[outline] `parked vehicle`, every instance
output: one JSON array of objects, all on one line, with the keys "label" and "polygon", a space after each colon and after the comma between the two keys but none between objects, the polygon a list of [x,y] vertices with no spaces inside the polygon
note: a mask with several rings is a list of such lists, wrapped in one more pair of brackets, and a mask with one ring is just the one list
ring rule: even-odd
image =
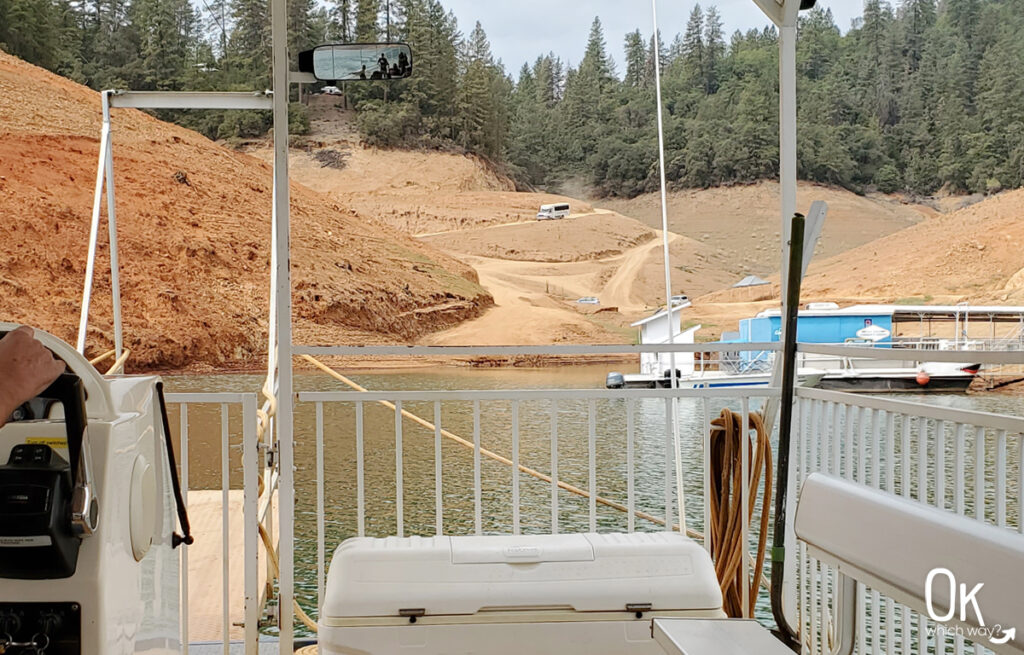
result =
[{"label": "parked vehicle", "polygon": [[575,301],[579,304],[592,304],[596,305],[601,303],[597,297],[582,297]]},{"label": "parked vehicle", "polygon": [[570,205],[567,203],[561,203],[557,204],[550,204],[542,205],[536,216],[537,220],[547,220],[564,218],[570,215]]}]

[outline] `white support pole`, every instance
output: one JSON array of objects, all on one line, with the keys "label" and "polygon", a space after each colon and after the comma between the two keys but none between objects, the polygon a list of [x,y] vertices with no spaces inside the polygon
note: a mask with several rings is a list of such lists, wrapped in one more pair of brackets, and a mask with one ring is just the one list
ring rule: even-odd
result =
[{"label": "white support pole", "polygon": [[[781,224],[780,235],[780,303],[782,307],[782,317],[786,316],[785,300],[787,296],[789,261],[789,243],[791,239],[791,222],[797,206],[797,156],[796,47],[799,0],[785,0],[781,3],[771,0],[753,0],[778,28],[780,53],[779,76],[780,209]],[[796,626],[796,594],[788,593],[783,595],[783,609],[791,626]],[[784,566],[784,589],[793,590],[796,573],[796,561],[794,557],[787,557]],[[773,427],[779,410],[779,398],[770,398],[765,402],[764,415],[766,424]],[[772,387],[781,387],[783,364],[781,353],[776,356],[773,368]],[[791,460],[788,502],[791,517],[795,508],[796,480]],[[787,527],[786,544],[796,544],[791,521]],[[779,343],[784,342],[786,326],[783,320]]]},{"label": "white support pole", "polygon": [[[780,104],[779,127],[780,139],[781,259],[780,295],[783,318],[787,315],[786,301],[791,233],[791,221],[797,207],[797,158],[796,154],[797,132],[796,75],[796,26],[799,3],[795,0],[789,0],[783,8],[785,19],[780,28]],[[797,611],[795,594],[783,596],[783,607],[791,625],[798,625],[792,621]],[[794,580],[796,573],[796,557],[787,557],[784,568],[784,580]],[[799,490],[792,479],[789,488],[790,509],[795,510],[793,503]],[[777,357],[774,373],[780,386],[782,378],[782,357]],[[792,520],[787,528],[786,544],[796,544]],[[780,342],[785,342],[785,323],[783,319]]]},{"label": "white support pole", "polygon": [[259,594],[260,595],[258,576],[259,540],[258,529],[259,498],[258,485],[259,465],[258,458],[257,403],[255,396],[246,395],[242,404],[243,437],[242,448],[243,467],[244,575],[243,579],[244,601],[244,655],[258,655]]},{"label": "white support pole", "polygon": [[797,206],[797,150],[796,63],[796,8],[799,3],[791,2],[787,5],[786,18],[790,19],[789,5],[793,7],[792,19],[780,26],[780,106],[779,123],[780,145],[781,247],[781,259],[780,263],[781,279],[780,285],[782,302],[785,302],[787,288],[789,251],[787,245],[790,241],[791,221]]},{"label": "white support pole", "polygon": [[278,390],[277,430],[280,472],[279,529],[280,548],[279,603],[279,646],[281,655],[289,655],[293,651],[294,591],[294,486],[292,360],[289,205],[290,201],[288,181],[288,115],[289,85],[286,0],[271,0],[271,15],[272,41],[274,158],[273,229],[276,240],[276,299]]},{"label": "white support pole", "polygon": [[[652,0],[652,9],[655,76],[659,155],[660,193],[662,220],[662,232],[667,321],[668,325],[669,344],[674,344],[676,327],[674,317],[672,298],[667,201],[663,116],[660,69],[660,44],[657,14],[657,0]],[[671,427],[674,461],[674,472],[676,484],[676,500],[681,534],[686,534],[685,501],[680,434],[677,416],[677,400],[673,399],[669,404],[669,417]],[[670,353],[670,377],[672,389],[678,388],[678,379],[676,373],[676,353],[673,349]],[[671,518],[667,527],[671,530]],[[665,514],[669,515],[668,508]]]},{"label": "white support pole", "polygon": [[104,179],[105,173],[108,169],[106,163],[109,156],[110,134],[109,91],[103,91],[101,97],[103,116],[98,163],[90,227],[90,231],[86,269],[82,300],[80,319],[76,348],[79,352],[84,354],[90,304],[95,267]]},{"label": "white support pole", "polygon": [[103,92],[103,108],[104,122],[108,127],[108,145],[105,168],[108,228],[112,303],[112,313],[114,333],[115,357],[120,359],[123,349],[123,332],[121,299],[119,275],[119,265],[117,227],[115,205],[115,191],[113,167],[112,142],[112,134],[109,129],[110,121],[110,113],[109,92]]}]

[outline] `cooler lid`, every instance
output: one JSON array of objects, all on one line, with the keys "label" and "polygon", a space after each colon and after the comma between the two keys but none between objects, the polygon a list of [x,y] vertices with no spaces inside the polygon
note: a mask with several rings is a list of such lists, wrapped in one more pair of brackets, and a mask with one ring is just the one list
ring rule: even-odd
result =
[{"label": "cooler lid", "polygon": [[591,543],[583,534],[569,535],[527,535],[499,537],[491,536],[470,536],[453,539],[451,543],[452,564],[524,563],[594,561],[594,551]]}]

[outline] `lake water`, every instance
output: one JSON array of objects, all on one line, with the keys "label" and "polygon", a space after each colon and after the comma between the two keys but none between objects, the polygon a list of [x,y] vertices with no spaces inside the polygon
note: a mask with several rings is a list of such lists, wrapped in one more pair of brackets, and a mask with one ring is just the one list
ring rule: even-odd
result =
[{"label": "lake water", "polygon": [[[353,380],[371,390],[407,390],[601,388],[612,364],[527,369],[463,369],[450,367],[351,374]],[[356,413],[354,405],[335,403],[324,407],[326,545],[328,556],[342,540],[358,534],[356,443]],[[395,411],[373,403],[364,404],[365,533],[370,536],[396,535],[399,500],[396,493]],[[300,402],[295,412],[296,510],[296,595],[311,614],[316,605],[316,493],[315,406]],[[434,432],[406,419],[402,423],[402,507],[404,534],[430,535],[436,530]],[[635,403],[634,469],[636,509],[664,518],[665,514],[666,440],[665,400],[644,398]],[[602,400],[594,403],[597,493],[625,504],[627,497],[627,408],[625,400]],[[473,450],[446,439],[441,448],[442,469],[443,527],[447,534],[473,534],[476,523]],[[559,479],[583,489],[589,488],[589,401],[560,400],[557,409]],[[219,407],[196,406],[189,409],[189,486],[193,489],[220,489],[221,448]],[[705,407],[701,401],[685,399],[678,404],[688,525],[701,531]],[[484,533],[510,533],[513,525],[511,467],[485,458],[481,464],[481,526]],[[519,409],[520,462],[546,474],[551,471],[551,400],[521,401]],[[551,530],[551,484],[520,473],[520,522],[523,533],[545,533]],[[511,458],[513,409],[510,401],[482,401],[478,418],[481,446]],[[199,375],[167,378],[168,392],[252,392],[261,386],[261,375]],[[955,408],[1023,415],[1021,398],[995,394],[902,396],[900,398]],[[558,522],[561,531],[586,531],[591,523],[587,499],[560,491]],[[471,441],[475,430],[472,401],[444,402],[441,413],[442,427]],[[295,380],[296,391],[350,390],[321,373],[298,373]],[[232,488],[241,488],[240,417],[235,411],[230,420]],[[598,504],[595,523],[601,532],[627,529],[625,513]],[[402,408],[433,422],[434,403],[408,402]],[[706,404],[713,418],[725,407],[740,411],[740,402],[715,399]],[[636,530],[659,530],[663,526],[637,518]],[[771,621],[766,597],[758,606],[758,617]],[[172,430],[177,434],[177,410],[172,410]],[[761,403],[754,399],[750,410],[757,410]]]}]

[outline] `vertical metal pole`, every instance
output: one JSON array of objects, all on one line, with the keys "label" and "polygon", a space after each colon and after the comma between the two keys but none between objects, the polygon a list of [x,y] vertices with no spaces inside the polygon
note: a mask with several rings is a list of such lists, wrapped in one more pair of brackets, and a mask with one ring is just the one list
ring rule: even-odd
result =
[{"label": "vertical metal pole", "polygon": [[512,458],[513,462],[512,471],[512,504],[513,534],[517,535],[521,532],[520,483],[520,434],[519,415],[520,405],[518,399],[512,402]]},{"label": "vertical metal pole", "polygon": [[221,517],[222,563],[222,625],[223,651],[224,655],[230,655],[230,630],[231,626],[230,613],[230,473],[229,450],[229,417],[227,404],[220,404],[221,420],[221,494],[222,508]]},{"label": "vertical metal pole", "polygon": [[474,534],[478,535],[482,535],[482,510],[481,465],[481,437],[480,414],[480,400],[473,400],[473,432],[474,454],[474,466],[473,470],[474,478]]},{"label": "vertical metal pole", "polygon": [[[793,231],[788,251],[790,256],[789,281],[782,319],[782,331],[784,347],[781,362],[776,358],[776,374],[781,373],[781,397],[777,469],[778,488],[776,492],[771,574],[771,595],[773,615],[785,642],[791,643],[798,642],[798,632],[791,627],[790,619],[792,613],[784,592],[786,585],[786,539],[791,538],[792,524],[786,520],[790,505],[787,493],[790,481],[790,462],[792,415],[795,396],[796,370],[796,340],[800,285],[800,267],[804,237],[804,217],[796,213],[792,219]],[[794,485],[793,491],[794,497],[798,490]]]},{"label": "vertical metal pole", "polygon": [[[115,205],[115,191],[112,149],[112,134],[109,127],[107,137],[108,143],[105,164],[108,229],[112,303],[112,313],[114,329],[115,358],[121,358],[123,347],[123,334],[119,268],[117,227]],[[104,123],[110,126],[109,92],[104,92],[103,100]]]},{"label": "vertical metal pole", "polygon": [[591,398],[588,402],[588,487],[589,495],[588,500],[589,532],[597,532],[596,515],[596,498],[598,494],[596,471],[596,400]]},{"label": "vertical metal pole", "polygon": [[[781,218],[780,241],[780,296],[783,317],[787,315],[788,288],[790,283],[789,269],[790,261],[802,262],[802,258],[790,258],[790,249],[795,245],[792,240],[791,220],[796,212],[797,178],[797,159],[796,154],[797,132],[796,79],[796,23],[800,2],[788,0],[781,9],[781,23],[776,16],[769,14],[780,30],[779,46],[780,50],[779,84],[780,92],[779,136],[780,142],[780,210]],[[769,427],[774,424],[779,405],[773,397],[766,402],[764,413],[765,423]],[[782,364],[776,356],[771,385],[778,388],[782,382]],[[783,323],[779,342],[785,342],[787,326]]]},{"label": "vertical metal pole", "polygon": [[559,528],[559,524],[558,481],[559,477],[558,468],[558,401],[552,398],[550,412],[550,445],[551,467],[551,534],[558,534]]},{"label": "vertical metal pole", "polygon": [[277,255],[276,268],[276,318],[277,326],[278,403],[277,428],[280,473],[279,484],[279,540],[280,575],[279,579],[280,655],[288,655],[293,651],[294,613],[294,484],[292,359],[289,195],[288,152],[289,136],[288,113],[288,69],[286,0],[271,0],[271,33],[272,39],[274,158],[273,231],[276,238]]},{"label": "vertical metal pole", "polygon": [[325,534],[325,481],[324,408],[322,402],[316,402],[316,476],[317,486],[316,490],[317,524],[317,566],[318,616],[323,606],[325,587],[326,561]]},{"label": "vertical metal pole", "polygon": [[[796,79],[796,10],[794,6],[792,21],[787,20],[780,28],[780,106],[779,123],[780,145],[781,249],[780,267],[781,273],[781,298],[787,298],[789,260],[785,246],[790,241],[791,233],[790,220],[796,211],[797,199],[797,156],[796,152],[797,136]],[[786,334],[783,326],[783,339]],[[789,2],[794,5],[799,3]]]},{"label": "vertical metal pole", "polygon": [[395,458],[396,528],[398,537],[404,537],[404,479],[403,444],[402,401],[398,399],[395,403]]},{"label": "vertical metal pole", "polygon": [[243,469],[244,573],[244,633],[245,655],[258,655],[258,642],[259,585],[258,578],[258,547],[259,498],[257,478],[259,474],[258,467],[257,401],[255,396],[248,395],[243,398],[242,409],[243,431]]},{"label": "vertical metal pole", "polygon": [[434,406],[434,412],[435,438],[434,447],[435,469],[435,514],[436,532],[437,536],[443,536],[443,486],[442,443],[441,424],[442,418],[440,401],[435,401]]},{"label": "vertical metal pole", "polygon": [[357,533],[359,537],[365,536],[365,475],[364,430],[364,407],[362,402],[356,402],[356,447],[357,469]]},{"label": "vertical metal pole", "polygon": [[[183,500],[186,507],[188,506],[189,474],[188,459],[188,404],[181,403],[179,413],[179,446],[181,485]],[[189,571],[188,548],[180,548],[180,558],[182,582],[181,587],[181,630],[183,646],[183,653],[187,655],[189,651]]]},{"label": "vertical metal pole", "polygon": [[103,114],[97,174],[90,226],[87,261],[83,292],[79,327],[76,348],[79,352],[84,354],[89,311],[95,267],[103,189],[105,173],[107,170],[106,161],[109,155],[110,135],[109,91],[105,91],[100,94]]},{"label": "vertical metal pole", "polygon": [[[652,14],[654,30],[654,56],[658,130],[660,187],[662,220],[662,231],[667,320],[668,322],[669,344],[674,344],[676,326],[673,317],[671,282],[671,270],[669,264],[669,245],[666,186],[664,136],[660,70],[659,33],[657,13],[657,0],[652,0]],[[680,532],[686,534],[685,499],[681,451],[681,440],[677,416],[678,398],[673,398],[669,406],[675,466],[674,471],[676,486],[676,500],[678,508]],[[676,353],[673,349],[670,353],[670,376],[672,389],[678,388],[678,380],[676,374]],[[667,529],[672,530],[671,521]]]},{"label": "vertical metal pole", "polygon": [[626,399],[627,407],[627,504],[628,509],[627,514],[627,532],[632,534],[635,530],[635,460],[634,449],[635,427],[635,402],[632,398]]}]

